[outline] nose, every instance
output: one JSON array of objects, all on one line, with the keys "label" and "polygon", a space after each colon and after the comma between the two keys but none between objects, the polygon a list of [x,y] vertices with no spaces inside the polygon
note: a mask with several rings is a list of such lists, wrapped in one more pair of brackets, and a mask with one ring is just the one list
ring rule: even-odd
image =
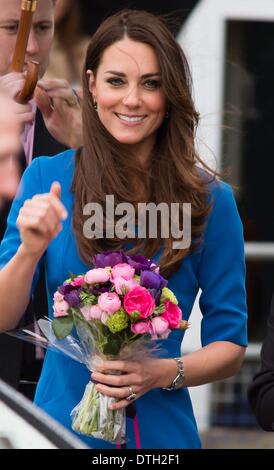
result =
[{"label": "nose", "polygon": [[35,31],[32,28],[30,33],[26,51],[28,56],[32,57],[36,55],[39,51],[39,46],[36,35]]},{"label": "nose", "polygon": [[133,108],[140,106],[141,102],[141,98],[139,88],[138,90],[138,86],[133,86],[126,95],[123,99],[123,104],[128,107]]}]

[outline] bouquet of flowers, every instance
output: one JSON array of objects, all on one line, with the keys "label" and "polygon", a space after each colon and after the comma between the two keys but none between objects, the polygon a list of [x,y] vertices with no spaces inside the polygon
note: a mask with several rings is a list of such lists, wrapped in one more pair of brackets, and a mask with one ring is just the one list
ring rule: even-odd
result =
[{"label": "bouquet of flowers", "polygon": [[[122,252],[100,253],[93,258],[94,268],[82,275],[72,276],[60,286],[54,296],[54,318],[52,322],[53,332],[59,341],[69,337],[74,327],[76,329],[85,362],[90,371],[95,370],[101,360],[138,360],[151,354],[156,343],[150,340],[167,338],[172,329],[185,329],[189,326],[182,318],[182,314],[175,296],[167,286],[169,282],[160,275],[158,266],[148,259],[140,255],[127,256]],[[125,409],[111,410],[108,406],[117,399],[104,396],[96,390],[96,384],[90,381],[80,402],[72,411],[72,427],[77,432],[115,443],[124,443],[126,438],[125,420]]]}]

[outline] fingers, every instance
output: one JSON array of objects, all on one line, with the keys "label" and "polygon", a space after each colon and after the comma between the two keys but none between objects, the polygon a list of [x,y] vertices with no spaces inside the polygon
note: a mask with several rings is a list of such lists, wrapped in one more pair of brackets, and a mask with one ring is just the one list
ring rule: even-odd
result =
[{"label": "fingers", "polygon": [[60,199],[61,197],[61,187],[59,183],[58,182],[54,182],[51,187],[50,189],[50,193],[47,194],[34,196],[32,200],[35,204],[36,199],[42,207],[43,206],[50,209],[51,208],[55,211],[56,217],[60,220],[64,220],[66,219],[68,215],[66,210]]},{"label": "fingers", "polygon": [[3,103],[0,108],[0,117],[1,129],[6,128],[9,126],[13,126],[17,124],[22,126],[24,124],[34,122],[35,116],[32,110],[32,106],[29,104],[24,104],[24,105],[16,103],[14,99],[15,99],[16,95],[21,91],[25,83],[25,79],[24,74],[17,74],[13,73],[0,77],[1,100]]},{"label": "fingers", "polygon": [[50,190],[50,194],[54,195],[57,199],[61,200],[61,186],[59,182],[54,182],[51,186]]},{"label": "fingers", "polygon": [[46,118],[50,117],[54,109],[51,101],[47,94],[43,89],[38,86],[37,86],[35,90],[34,96],[35,96],[36,103],[41,112],[44,116]]},{"label": "fingers", "polygon": [[140,369],[139,363],[132,361],[121,361],[116,360],[118,361],[101,361],[96,368],[98,371],[107,374],[107,373],[111,373],[114,371],[119,371],[124,373],[127,372],[132,372],[132,371],[136,372]]},{"label": "fingers", "polygon": [[20,210],[18,219],[17,220],[17,224],[20,229],[28,229],[33,230],[49,238],[54,237],[61,229],[61,220],[65,220],[67,217],[67,212],[60,200],[61,194],[61,188],[59,183],[56,182],[51,185],[50,193],[41,195],[36,195],[30,200],[25,201],[24,205]]},{"label": "fingers", "polygon": [[71,88],[70,84],[66,80],[62,79],[41,79],[40,81],[39,79],[38,86],[39,86],[47,91],[49,91],[55,88]]},{"label": "fingers", "polygon": [[0,86],[6,96],[10,96],[11,98],[15,98],[15,97],[23,88],[24,87],[26,74],[24,73],[11,73],[9,74],[3,75],[0,79]]},{"label": "fingers", "polygon": [[139,377],[134,373],[129,374],[121,375],[103,374],[99,372],[93,372],[92,375],[92,379],[97,382],[101,384],[111,385],[114,386],[118,387],[125,386],[129,383],[139,383]]},{"label": "fingers", "polygon": [[[138,398],[146,392],[140,387],[135,385],[133,385],[120,388],[114,388],[106,386],[101,384],[96,384],[96,390],[106,396],[118,399],[117,403],[111,403],[109,406],[110,409],[119,409],[123,408],[127,406]],[[135,397],[130,400],[126,399],[133,393]]]},{"label": "fingers", "polygon": [[36,229],[40,232],[48,236],[55,234],[60,224],[60,219],[53,208],[49,206],[47,201],[42,199],[38,199],[27,201],[22,209],[21,214],[21,222],[28,222],[28,227],[32,229]]},{"label": "fingers", "polygon": [[83,99],[83,89],[80,87],[75,87],[74,89],[74,93],[75,92],[77,96],[80,101],[80,103]]},{"label": "fingers", "polygon": [[[147,391],[144,386],[143,381],[139,372],[140,367],[136,362],[113,361],[106,361],[108,362],[103,362],[99,365],[101,372],[95,371],[91,376],[93,381],[96,382],[96,390],[104,395],[119,399],[115,404],[111,403],[109,406],[110,409],[118,409],[126,407],[134,400],[142,395]],[[131,372],[118,375],[113,375],[113,372],[118,370],[123,371],[129,370]],[[133,395],[133,400],[128,400],[127,398]],[[101,371],[105,369],[105,374]]]},{"label": "fingers", "polygon": [[70,106],[80,107],[80,101],[78,95],[76,91],[72,89],[68,82],[64,80],[54,80],[40,80],[38,83],[38,87],[46,92],[49,98],[54,99],[59,99],[66,103],[69,107]]}]

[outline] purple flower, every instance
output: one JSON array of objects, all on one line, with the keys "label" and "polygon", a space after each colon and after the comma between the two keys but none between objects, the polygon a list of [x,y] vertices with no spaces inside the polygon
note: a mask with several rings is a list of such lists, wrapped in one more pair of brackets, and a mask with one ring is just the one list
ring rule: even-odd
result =
[{"label": "purple flower", "polygon": [[70,293],[71,291],[75,290],[75,286],[73,286],[70,284],[63,284],[62,286],[58,287],[58,292],[62,294],[62,295],[66,295]]},{"label": "purple flower", "polygon": [[154,298],[156,305],[158,305],[160,301],[162,290],[160,289],[155,289],[147,288],[147,289],[150,293],[153,298]]},{"label": "purple flower", "polygon": [[79,290],[73,289],[75,290],[73,290],[64,296],[65,301],[72,307],[77,307],[81,302],[79,295]]},{"label": "purple flower", "polygon": [[167,286],[169,282],[165,279],[159,274],[149,271],[143,271],[141,274],[140,285],[147,288],[152,289],[160,290]]},{"label": "purple flower", "polygon": [[109,292],[113,286],[111,282],[108,282],[103,285],[102,284],[98,285],[98,287],[95,285],[91,285],[89,288],[89,289],[92,294],[97,296],[103,293]]},{"label": "purple flower", "polygon": [[126,262],[126,258],[123,252],[121,251],[117,251],[115,252],[110,252],[100,253],[96,255],[92,258],[92,262],[95,268],[104,268],[109,266],[112,267],[118,264]]},{"label": "purple flower", "polygon": [[130,256],[126,256],[128,264],[134,268],[136,274],[140,274],[141,271],[154,270],[156,266],[153,261],[146,258],[141,255],[134,255]]}]

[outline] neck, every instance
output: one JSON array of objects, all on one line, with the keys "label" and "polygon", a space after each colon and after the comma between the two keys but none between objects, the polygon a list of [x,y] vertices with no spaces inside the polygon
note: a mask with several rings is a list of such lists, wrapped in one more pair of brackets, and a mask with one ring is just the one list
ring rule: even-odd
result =
[{"label": "neck", "polygon": [[146,170],[150,170],[153,152],[155,145],[155,139],[152,139],[148,142],[143,142],[139,144],[133,145],[131,147],[131,152],[136,159],[139,163],[142,169]]}]

